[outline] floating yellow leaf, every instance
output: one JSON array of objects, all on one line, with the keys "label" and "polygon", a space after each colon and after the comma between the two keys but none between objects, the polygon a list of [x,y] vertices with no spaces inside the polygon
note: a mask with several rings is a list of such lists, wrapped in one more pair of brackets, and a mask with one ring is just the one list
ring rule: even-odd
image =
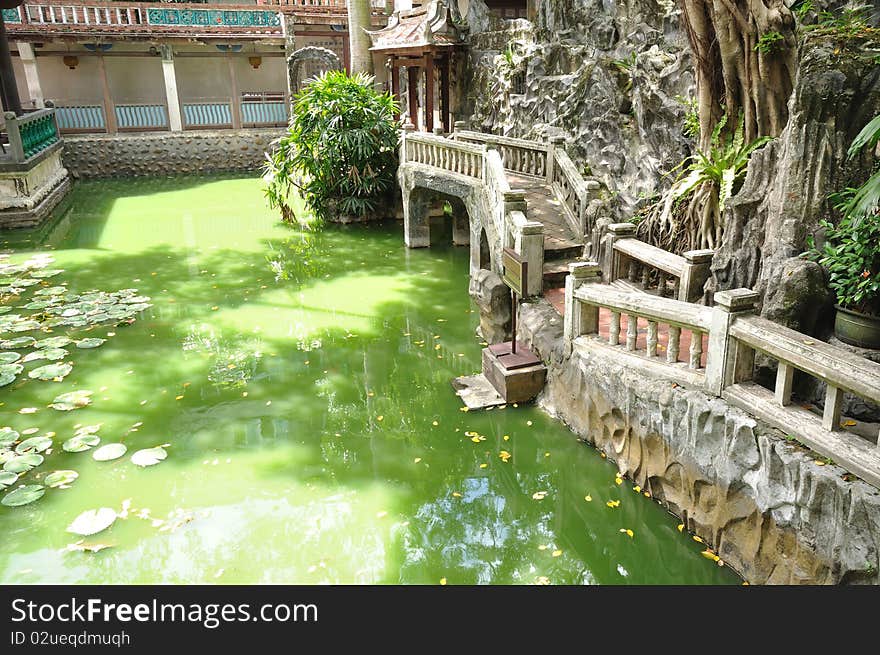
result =
[{"label": "floating yellow leaf", "polygon": [[480,468],[483,469],[487,468],[489,464],[483,463],[481,465],[480,463]]},{"label": "floating yellow leaf", "polygon": [[550,585],[550,579],[545,576],[538,576],[535,580],[535,584],[543,586]]},{"label": "floating yellow leaf", "polygon": [[510,436],[508,435],[504,435],[503,438],[504,441],[508,441],[510,440]]},{"label": "floating yellow leaf", "polygon": [[625,534],[631,538],[633,538],[634,534],[632,530],[630,529],[623,529],[623,528],[619,530],[619,532]]},{"label": "floating yellow leaf", "polygon": [[546,491],[540,491],[533,493],[532,498],[532,499],[537,500],[542,500],[547,496],[548,492]]},{"label": "floating yellow leaf", "polygon": [[479,443],[481,441],[479,437],[477,436],[473,436],[472,438],[471,436],[471,441],[475,443]]},{"label": "floating yellow leaf", "polygon": [[702,539],[699,536],[695,535],[691,538],[693,538],[693,540],[699,543],[704,543]]},{"label": "floating yellow leaf", "polygon": [[445,586],[447,583],[447,577],[446,579],[445,577],[440,579],[440,585]]},{"label": "floating yellow leaf", "polygon": [[614,500],[616,501],[610,501],[606,502],[606,506],[610,508],[616,508],[620,505],[620,501],[618,500]]},{"label": "floating yellow leaf", "polygon": [[588,502],[592,502],[592,498],[591,495],[587,495],[583,498]]},{"label": "floating yellow leaf", "polygon": [[507,463],[511,457],[511,455],[508,451],[504,450],[503,450],[499,453],[499,457],[501,458],[503,462]]},{"label": "floating yellow leaf", "polygon": [[623,480],[619,476],[615,478],[615,484],[617,485],[621,485]]},{"label": "floating yellow leaf", "polygon": [[421,457],[417,457],[414,459],[414,463],[419,463],[423,460],[422,459]]},{"label": "floating yellow leaf", "polygon": [[554,557],[558,557],[562,555],[563,551],[558,549],[552,552],[552,556]]},{"label": "floating yellow leaf", "polygon": [[457,498],[461,498],[462,496],[462,494],[458,492],[452,492],[452,496]]},{"label": "floating yellow leaf", "polygon": [[677,528],[679,532],[682,532],[684,528],[685,527],[683,523],[679,524],[678,524]]},{"label": "floating yellow leaf", "polygon": [[842,423],[842,426],[847,427],[852,427],[858,424],[857,423],[857,422],[853,420],[847,420]]},{"label": "floating yellow leaf", "polygon": [[538,548],[541,552],[542,551],[546,550],[548,547],[547,545],[542,544],[538,546]]},{"label": "floating yellow leaf", "polygon": [[531,420],[528,420],[526,423],[527,426],[532,426],[532,424],[533,424]]},{"label": "floating yellow leaf", "polygon": [[826,465],[826,462],[822,460],[814,460],[814,463],[819,466],[823,466]]},{"label": "floating yellow leaf", "polygon": [[641,487],[638,485],[637,485],[633,487],[633,491],[634,491],[637,493],[641,492]]},{"label": "floating yellow leaf", "polygon": [[469,408],[465,406],[466,407],[463,407],[459,408],[459,411],[464,412],[468,412],[469,410]]},{"label": "floating yellow leaf", "polygon": [[175,397],[175,400],[179,400],[178,401],[184,398],[184,396],[183,395],[179,395]]},{"label": "floating yellow leaf", "polygon": [[437,422],[436,420],[432,422],[433,427],[434,426],[438,426],[439,425],[438,420]]},{"label": "floating yellow leaf", "polygon": [[710,549],[706,549],[700,553],[706,558],[716,562],[720,561],[720,557],[716,554]]},{"label": "floating yellow leaf", "polygon": [[384,416],[382,415],[380,415],[376,417],[376,420],[380,422],[384,420]]},{"label": "floating yellow leaf", "polygon": [[651,498],[651,494],[649,492],[645,491],[644,493],[643,491],[643,495],[648,498]]}]

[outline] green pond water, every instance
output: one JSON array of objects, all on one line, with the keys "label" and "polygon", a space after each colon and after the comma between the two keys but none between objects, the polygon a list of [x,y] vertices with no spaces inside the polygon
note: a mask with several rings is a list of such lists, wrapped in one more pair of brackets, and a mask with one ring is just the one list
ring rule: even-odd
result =
[{"label": "green pond water", "polygon": [[[404,249],[400,225],[330,228],[316,234],[281,225],[264,206],[259,179],[188,179],[78,183],[70,212],[49,231],[0,234],[0,244],[17,262],[38,251],[52,252],[70,291],[137,289],[154,303],[129,327],[100,326],[87,333],[109,339],[101,348],[73,352],[74,370],[62,383],[27,380],[0,389],[0,426],[55,432],[55,446],[43,465],[22,478],[58,469],[74,469],[81,475],[68,489],[49,489],[38,502],[18,508],[0,507],[0,582],[13,583],[390,583],[720,584],[740,582],[733,572],[700,555],[704,547],[676,529],[678,521],[626,481],[616,484],[616,466],[533,406],[464,414],[449,380],[479,370],[481,345],[473,334],[478,320],[467,294],[467,251],[449,246],[416,251]],[[88,453],[66,453],[59,446],[81,424],[99,424],[103,443],[122,441],[130,448],[125,458],[99,464]],[[103,507],[130,513],[84,543],[112,546],[97,553],[64,550],[80,538],[65,530],[80,513]],[[46,407],[57,394],[78,389],[93,390],[93,405],[66,413]],[[167,460],[141,469],[128,459],[136,449],[169,443]]]}]

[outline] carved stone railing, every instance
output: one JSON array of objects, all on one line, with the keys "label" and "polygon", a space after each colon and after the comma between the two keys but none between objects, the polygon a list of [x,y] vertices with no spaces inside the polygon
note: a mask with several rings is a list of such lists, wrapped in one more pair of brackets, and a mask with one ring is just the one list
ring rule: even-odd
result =
[{"label": "carved stone railing", "polygon": [[584,179],[564,148],[564,137],[558,136],[551,139],[549,153],[548,181],[557,197],[561,201],[567,221],[577,235],[586,236],[594,227],[588,220],[588,208],[590,200],[597,196],[599,185],[597,181]]},{"label": "carved stone railing", "polygon": [[[542,223],[527,220],[525,192],[521,190],[511,189],[500,151],[483,144],[417,132],[412,125],[407,125],[404,129],[400,151],[400,166],[417,165],[438,169],[447,174],[465,177],[475,182],[482,196],[479,208],[471,206],[472,210],[479,215],[470,219],[489,222],[495,234],[500,235],[500,246],[512,248],[529,262],[529,269],[527,287],[528,295],[538,295],[543,292],[544,229]],[[416,241],[408,238],[408,243]]]},{"label": "carved stone railing", "polygon": [[[841,410],[844,391],[880,405],[880,365],[840,348],[814,339],[755,315],[756,293],[745,288],[715,293],[713,308],[650,295],[626,292],[602,283],[602,272],[598,263],[572,263],[565,290],[564,336],[567,353],[576,348],[611,349],[617,361],[641,371],[650,370],[680,384],[720,397],[791,436],[875,486],[880,487],[880,439],[874,435],[870,440],[853,432],[842,430]],[[808,408],[792,402],[792,387],[795,369],[824,382],[827,388],[823,414],[819,416]],[[756,352],[779,362],[774,392],[753,381]],[[683,331],[690,332],[690,345],[684,362],[681,348]],[[600,335],[600,324],[608,323],[607,334]],[[665,339],[665,357],[660,357],[661,341]]]},{"label": "carved stone railing", "polygon": [[441,169],[447,172],[474,178],[481,181],[485,181],[485,158],[486,150],[485,146],[459,142],[439,136],[424,133],[408,132],[404,137],[402,164],[407,163],[416,163]]},{"label": "carved stone railing", "polygon": [[455,139],[460,142],[483,144],[495,149],[499,152],[505,170],[522,175],[540,178],[546,178],[548,169],[548,145],[527,140],[500,136],[465,130],[457,130],[454,135]]},{"label": "carved stone railing", "polygon": [[17,163],[23,163],[47,150],[59,141],[60,137],[55,119],[55,109],[47,108],[31,112],[17,117],[11,112],[5,113],[5,129],[8,140],[8,155],[11,160]]},{"label": "carved stone railing", "polygon": [[687,302],[699,302],[704,296],[703,288],[710,275],[710,268],[714,250],[689,251],[680,256],[639,240],[635,238],[635,225],[628,223],[609,224],[605,238],[602,267],[604,280],[609,284],[621,280],[634,289],[653,292],[660,296],[669,296]]}]

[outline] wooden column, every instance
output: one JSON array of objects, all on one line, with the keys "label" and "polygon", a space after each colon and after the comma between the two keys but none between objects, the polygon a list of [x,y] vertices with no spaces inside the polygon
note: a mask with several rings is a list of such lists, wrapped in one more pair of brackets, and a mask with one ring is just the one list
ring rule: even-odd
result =
[{"label": "wooden column", "polygon": [[[401,106],[400,87],[400,68],[395,57],[391,57],[390,61],[391,63],[391,90],[394,98]],[[395,117],[400,118],[400,111],[399,109]]]},{"label": "wooden column", "polygon": [[231,53],[227,51],[227,60],[230,79],[231,97],[231,116],[233,129],[241,129],[242,125],[241,114],[241,96],[238,83],[237,73],[235,67],[235,60]]},{"label": "wooden column", "polygon": [[434,93],[435,87],[434,62],[433,53],[429,52],[425,58],[425,131],[429,133],[433,133],[434,119]]},{"label": "wooden column", "polygon": [[408,104],[409,118],[410,122],[418,128],[418,99],[419,67],[413,66],[407,67],[408,83]]},{"label": "wooden column", "polygon": [[106,68],[104,56],[99,54],[97,58],[99,71],[101,79],[103,95],[103,101],[105,113],[105,127],[108,134],[115,134],[118,130],[114,104],[111,93]]},{"label": "wooden column", "polygon": [[448,54],[442,59],[440,70],[440,89],[441,121],[444,133],[451,133],[451,127],[450,89],[450,55]]}]

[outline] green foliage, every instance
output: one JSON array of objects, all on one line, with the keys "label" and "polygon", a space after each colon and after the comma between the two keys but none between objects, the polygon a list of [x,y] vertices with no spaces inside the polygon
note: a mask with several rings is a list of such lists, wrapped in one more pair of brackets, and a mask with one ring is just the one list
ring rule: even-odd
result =
[{"label": "green foliage", "polygon": [[697,150],[696,155],[691,158],[691,163],[675,183],[671,190],[674,199],[679,200],[689,195],[706,183],[711,184],[718,198],[719,213],[723,213],[726,202],[733,194],[735,184],[745,172],[751,153],[771,140],[769,137],[761,137],[748,144],[744,143],[744,121],[742,117],[733,135],[724,137],[723,132],[727,122],[726,114],[717,123],[711,136],[709,152]]},{"label": "green foliage", "polygon": [[785,37],[779,31],[770,31],[762,34],[759,38],[754,48],[757,51],[765,55],[770,54],[779,48]]},{"label": "green foliage", "polygon": [[801,24],[805,23],[810,15],[814,12],[815,6],[813,0],[802,0],[797,2],[792,6],[792,10],[798,21]]},{"label": "green foliage", "polygon": [[847,39],[854,38],[874,30],[870,24],[870,18],[873,8],[869,5],[857,5],[834,11],[828,10],[818,11],[816,23],[806,24],[808,17],[814,11],[813,0],[805,0],[795,11],[803,31],[817,31]]},{"label": "green foliage", "polygon": [[682,133],[686,136],[693,139],[698,139],[700,135],[699,107],[696,98],[686,98],[682,96],[676,96],[676,100],[685,107],[686,111],[683,122],[682,129]]},{"label": "green foliage", "polygon": [[278,141],[265,166],[266,196],[270,207],[279,209],[286,221],[294,217],[289,201],[290,195],[295,187],[319,221],[341,216],[363,217],[378,210],[394,186],[400,123],[396,118],[397,104],[390,93],[383,94],[374,90],[372,77],[361,74],[350,76],[340,70],[322,73],[294,97],[293,114],[287,134]]},{"label": "green foliage", "polygon": [[[880,315],[880,168],[864,184],[856,188],[851,187],[831,197],[836,209],[843,215],[837,226],[828,220],[820,221],[820,226],[824,228],[826,241],[821,249],[817,248],[811,240],[811,256],[829,272],[829,285],[836,294],[839,306],[873,315]],[[880,114],[863,128],[853,141],[848,151],[849,158],[855,156],[864,148],[874,148],[880,140]]]},{"label": "green foliage", "polygon": [[633,86],[633,76],[636,64],[637,54],[634,50],[625,58],[612,60],[611,63],[623,77],[625,81],[624,86],[624,91],[630,91]]}]

